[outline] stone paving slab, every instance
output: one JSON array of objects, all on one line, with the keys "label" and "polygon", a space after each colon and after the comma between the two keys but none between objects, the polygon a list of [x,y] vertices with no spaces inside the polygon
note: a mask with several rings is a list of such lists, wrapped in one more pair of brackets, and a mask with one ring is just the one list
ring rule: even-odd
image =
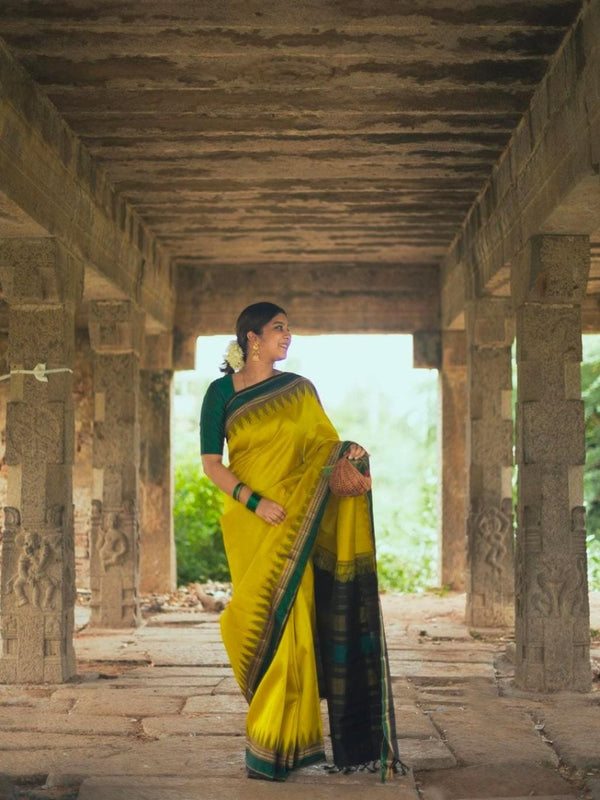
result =
[{"label": "stone paving slab", "polygon": [[416,739],[427,739],[431,737],[439,738],[437,730],[433,724],[431,718],[413,705],[400,705],[395,703],[396,726],[398,735],[405,739],[411,738]]},{"label": "stone paving slab", "polygon": [[[124,748],[125,740],[123,736],[102,736],[89,733],[83,737],[80,733],[52,733],[50,736],[47,732],[14,730],[12,731],[0,731],[0,759],[4,759],[9,751],[30,750],[50,751],[55,750],[68,750],[72,751],[85,750],[96,746],[104,748],[112,748],[115,752]],[[7,772],[0,763],[0,774]]]},{"label": "stone paving slab", "polygon": [[145,624],[136,630],[136,638],[140,641],[151,640],[153,645],[162,642],[173,642],[176,646],[180,643],[191,643],[209,647],[209,645],[223,647],[222,641],[218,627],[209,627],[205,625],[195,625],[192,623],[188,626],[178,626],[174,627],[160,626],[154,626]]},{"label": "stone paving slab", "polygon": [[406,627],[406,634],[409,636],[419,637],[423,638],[425,636],[430,639],[435,639],[439,641],[472,641],[472,637],[463,623],[453,623],[443,622],[427,622],[422,625],[417,625],[411,624]]},{"label": "stone paving slab", "polygon": [[243,736],[245,733],[246,713],[206,713],[198,716],[170,715],[143,718],[142,724],[144,732],[149,736],[157,737],[175,735],[187,735],[191,736],[212,734],[217,735]]},{"label": "stone paving slab", "polygon": [[466,767],[462,766],[451,770],[423,773],[416,771],[415,779],[423,800],[464,800],[506,798],[513,800],[523,797],[537,797],[546,800],[553,798],[572,798],[580,796],[578,790],[573,787],[554,769],[534,764],[507,763],[503,765],[490,764]]},{"label": "stone paving slab", "polygon": [[525,712],[513,711],[509,714],[496,699],[495,704],[488,703],[483,707],[472,703],[463,708],[449,707],[435,710],[430,713],[436,727],[445,737],[447,744],[460,762],[467,765],[480,764],[494,764],[506,762],[522,762],[543,763],[557,765],[559,760],[556,755],[537,733],[532,720]]},{"label": "stone paving slab", "polygon": [[56,733],[118,735],[128,735],[134,733],[134,724],[129,719],[119,716],[101,715],[86,716],[81,714],[69,714],[52,712],[48,710],[28,710],[25,714],[22,708],[0,708],[0,731],[32,731],[47,733]]},{"label": "stone paving slab", "polygon": [[61,709],[64,705],[62,700],[57,700],[52,696],[57,688],[64,686],[64,684],[46,684],[42,686],[2,685],[0,685],[0,707],[13,706],[25,706],[30,708],[39,707],[47,708],[49,704]]},{"label": "stone paving slab", "polygon": [[410,680],[422,681],[426,679],[439,679],[442,674],[446,680],[454,679],[463,681],[474,678],[493,678],[494,672],[490,663],[464,663],[412,661],[407,660],[401,661],[390,659],[390,669],[393,674],[400,674]]},{"label": "stone paving slab", "polygon": [[537,723],[545,725],[541,734],[551,741],[553,747],[564,762],[583,770],[600,769],[600,705],[586,705],[577,695],[567,699],[558,699],[558,707],[536,710],[534,715]]},{"label": "stone paving slab", "polygon": [[452,753],[439,737],[432,737],[426,740],[420,739],[409,739],[399,738],[398,744],[400,759],[415,771],[436,770],[448,769],[456,766],[456,759]]},{"label": "stone paving slab", "polygon": [[149,665],[136,667],[128,671],[125,676],[129,679],[152,680],[155,678],[172,677],[229,677],[233,675],[231,667],[182,665],[178,666],[161,666]]},{"label": "stone paving slab", "polygon": [[[106,779],[92,778],[84,781],[80,789],[78,800],[267,800],[271,798],[278,800],[284,796],[287,800],[307,800],[312,797],[322,800],[365,800],[365,785],[346,782],[340,792],[340,784],[330,782],[329,776],[321,775],[318,782],[309,788],[306,784],[293,782],[290,778],[285,784],[248,779],[224,780],[205,779],[201,781],[178,779],[165,780],[157,779],[143,781],[113,778]],[[376,785],[368,793],[383,798],[389,797],[395,800],[418,800],[418,794],[407,778],[382,785]]]},{"label": "stone paving slab", "polygon": [[[193,676],[158,676],[144,679],[146,686],[153,689],[180,688],[197,688],[201,694],[218,688],[220,693],[224,693],[222,686],[227,685],[226,682],[232,679],[222,676]],[[124,675],[123,677],[110,681],[110,686],[116,688],[133,688],[140,685],[140,678],[137,676]],[[240,691],[236,682],[236,687],[238,692]]]},{"label": "stone paving slab", "polygon": [[149,615],[146,619],[146,625],[153,627],[175,625],[198,625],[202,624],[207,626],[216,627],[219,626],[214,624],[215,619],[214,614],[205,612],[201,609],[194,608],[186,611],[182,610],[170,611],[168,610],[154,614]]},{"label": "stone paving slab", "polygon": [[152,662],[145,646],[133,640],[125,642],[125,638],[122,634],[90,636],[87,632],[85,636],[79,635],[75,637],[74,642],[75,653],[78,661],[134,662],[148,665]]},{"label": "stone paving slab", "polygon": [[29,750],[0,751],[0,773],[15,778],[25,775],[48,775],[48,783],[55,786],[79,783],[89,777],[179,777],[198,778],[202,777],[219,778],[245,776],[245,746],[242,738],[218,736],[188,737],[171,736],[163,739],[147,741],[142,738],[122,738],[109,741],[100,737],[80,737],[80,748],[68,746],[66,742],[61,746],[53,746],[52,742],[47,742],[47,749],[39,748],[36,741]]},{"label": "stone paving slab", "polygon": [[186,665],[209,666],[230,666],[224,648],[211,646],[211,648],[191,644],[175,647],[167,643],[159,643],[148,648],[148,653],[152,664],[156,666],[182,666]]},{"label": "stone paving slab", "polygon": [[247,713],[248,705],[244,697],[239,693],[236,695],[225,695],[197,696],[189,698],[182,709],[182,713],[187,714],[220,713]]},{"label": "stone paving slab", "polygon": [[181,694],[185,689],[177,689],[174,696],[167,695],[168,689],[164,689],[160,691],[149,689],[123,689],[99,688],[94,692],[76,694],[77,699],[71,713],[89,715],[120,715],[130,717],[141,717],[161,714],[178,713],[186,701],[186,696]]},{"label": "stone paving slab", "polygon": [[393,695],[396,704],[401,705],[407,705],[414,704],[418,699],[418,693],[414,683],[407,681],[404,677],[398,676],[392,676]]},{"label": "stone paving slab", "polygon": [[497,646],[485,647],[472,652],[466,651],[464,647],[458,649],[455,642],[449,643],[442,642],[437,646],[428,644],[410,648],[389,648],[389,657],[391,661],[405,662],[410,661],[435,662],[454,662],[466,664],[472,664],[477,663],[489,665],[491,659],[495,653],[502,649]]},{"label": "stone paving slab", "polygon": [[216,687],[214,691],[215,694],[222,694],[237,695],[241,693],[239,685],[236,679],[232,676],[222,680]]}]

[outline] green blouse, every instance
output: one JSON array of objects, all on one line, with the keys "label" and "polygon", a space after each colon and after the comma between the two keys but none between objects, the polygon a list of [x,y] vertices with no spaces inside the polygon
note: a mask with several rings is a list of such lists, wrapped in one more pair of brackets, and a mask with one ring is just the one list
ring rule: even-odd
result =
[{"label": "green blouse", "polygon": [[223,456],[225,436],[225,411],[227,403],[235,393],[231,374],[226,374],[209,385],[202,404],[200,419],[200,444],[201,454],[219,454]]}]

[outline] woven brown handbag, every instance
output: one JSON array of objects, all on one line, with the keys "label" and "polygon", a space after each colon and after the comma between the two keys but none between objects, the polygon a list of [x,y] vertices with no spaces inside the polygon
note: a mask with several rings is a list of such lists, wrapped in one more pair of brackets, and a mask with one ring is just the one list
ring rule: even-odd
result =
[{"label": "woven brown handbag", "polygon": [[371,478],[368,468],[368,463],[366,459],[351,460],[346,457],[341,457],[333,467],[329,476],[329,488],[334,495],[341,497],[358,496],[364,494],[370,490],[372,485]]}]

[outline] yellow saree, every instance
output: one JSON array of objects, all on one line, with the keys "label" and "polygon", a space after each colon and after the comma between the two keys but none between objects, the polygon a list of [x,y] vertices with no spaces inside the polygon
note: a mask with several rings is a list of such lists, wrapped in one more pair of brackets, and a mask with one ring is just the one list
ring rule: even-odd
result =
[{"label": "yellow saree", "polygon": [[378,599],[370,493],[361,497],[340,499],[331,496],[323,469],[337,460],[349,444],[341,441],[323,410],[312,384],[298,375],[282,373],[231,396],[225,406],[224,429],[228,444],[230,467],[239,480],[285,507],[288,516],[283,524],[272,527],[227,495],[221,525],[234,588],[232,601],[221,617],[222,636],[237,680],[248,702],[246,763],[249,775],[284,780],[290,770],[325,759],[319,696],[327,697],[335,765],[341,768],[381,761],[382,777],[399,766],[386,651]]}]

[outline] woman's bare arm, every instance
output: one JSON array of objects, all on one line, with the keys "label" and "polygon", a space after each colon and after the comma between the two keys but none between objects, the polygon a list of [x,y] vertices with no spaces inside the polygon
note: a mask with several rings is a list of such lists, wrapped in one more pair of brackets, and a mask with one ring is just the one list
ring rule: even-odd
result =
[{"label": "woman's bare arm", "polygon": [[[237,476],[227,467],[222,462],[222,456],[218,454],[203,454],[202,459],[202,466],[207,477],[219,488],[227,494],[232,495],[234,489],[239,482]],[[284,521],[286,516],[286,511],[280,504],[265,497],[262,497],[255,511],[258,516],[271,524],[276,525]],[[245,484],[238,495],[238,501],[245,505],[254,490]]]}]

